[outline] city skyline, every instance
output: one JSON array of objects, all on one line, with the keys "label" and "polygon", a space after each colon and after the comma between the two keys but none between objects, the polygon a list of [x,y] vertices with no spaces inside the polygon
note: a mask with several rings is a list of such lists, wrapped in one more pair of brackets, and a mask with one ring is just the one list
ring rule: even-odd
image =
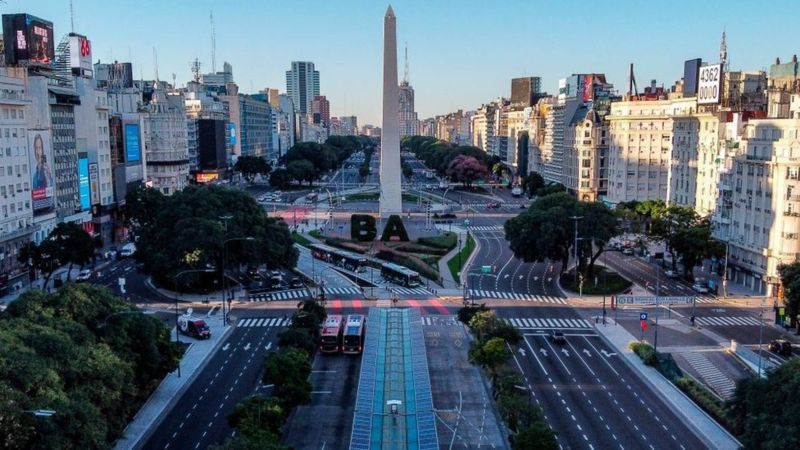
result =
[{"label": "city skyline", "polygon": [[[645,86],[652,78],[668,87],[681,76],[683,60],[697,57],[716,62],[722,30],[727,30],[730,69],[757,70],[766,68],[778,57],[787,61],[796,51],[786,29],[771,26],[789,1],[753,17],[740,13],[746,2],[671,2],[669,8],[645,10],[636,2],[603,3],[581,12],[585,5],[573,2],[535,4],[518,2],[503,8],[491,9],[477,2],[443,2],[393,1],[392,6],[404,20],[398,30],[398,45],[409,44],[410,81],[415,90],[420,119],[461,109],[472,109],[497,97],[510,95],[510,78],[525,76],[541,76],[543,92],[555,92],[558,80],[574,73],[603,72],[621,93],[626,89],[628,64],[633,61],[638,83]],[[211,71],[211,27],[208,15],[213,11],[216,31],[216,67],[219,72],[225,60],[233,64],[234,78],[244,92],[256,92],[267,87],[285,90],[285,71],[292,61],[313,61],[321,74],[321,93],[331,101],[331,116],[356,115],[362,123],[380,123],[380,54],[381,18],[389,2],[350,1],[334,5],[313,1],[302,2],[302,7],[244,2],[223,8],[213,1],[193,2],[190,10],[184,4],[165,4],[147,0],[136,4],[147,24],[121,32],[115,17],[131,14],[131,3],[109,3],[96,0],[74,0],[74,31],[88,36],[93,42],[94,61],[133,61],[136,78],[154,79],[153,47],[157,52],[160,78],[170,82],[174,73],[179,86],[191,79],[190,62],[199,57],[204,74]],[[57,41],[70,31],[70,2],[53,0],[34,2],[10,0],[0,7],[3,13],[28,12],[53,22]],[[254,59],[252,41],[264,43]],[[354,23],[340,30],[330,30],[331,24]],[[529,51],[519,52],[527,40]]]}]

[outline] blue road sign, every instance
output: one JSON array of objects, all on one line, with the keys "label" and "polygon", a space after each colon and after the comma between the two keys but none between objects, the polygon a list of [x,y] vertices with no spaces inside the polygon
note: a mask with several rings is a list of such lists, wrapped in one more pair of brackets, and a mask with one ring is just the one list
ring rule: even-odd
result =
[{"label": "blue road sign", "polygon": [[640,315],[640,320],[647,320],[648,314],[647,312],[641,312]]}]

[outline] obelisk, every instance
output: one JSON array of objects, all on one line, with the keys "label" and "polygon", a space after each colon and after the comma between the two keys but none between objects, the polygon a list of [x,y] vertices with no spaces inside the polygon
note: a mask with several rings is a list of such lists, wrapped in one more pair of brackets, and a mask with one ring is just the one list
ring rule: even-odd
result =
[{"label": "obelisk", "polygon": [[399,129],[399,94],[397,66],[396,18],[390,5],[385,15],[384,22],[383,84],[383,101],[380,164],[380,204],[379,209],[380,217],[386,218],[393,214],[402,215],[401,165]]}]

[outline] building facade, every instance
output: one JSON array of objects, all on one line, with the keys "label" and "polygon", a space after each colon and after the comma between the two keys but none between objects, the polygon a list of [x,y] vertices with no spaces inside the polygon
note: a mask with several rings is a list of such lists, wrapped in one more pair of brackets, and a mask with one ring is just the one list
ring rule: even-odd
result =
[{"label": "building facade", "polygon": [[146,177],[146,184],[160,191],[166,195],[170,195],[187,187],[189,175],[188,129],[183,96],[177,93],[168,95],[164,89],[157,87],[153,92],[151,101],[146,105],[146,111],[144,115],[144,150],[147,168]]},{"label": "building facade", "polygon": [[292,61],[290,70],[286,71],[286,92],[291,98],[296,112],[305,115],[313,113],[313,98],[320,95],[320,73],[316,70],[313,62],[305,61]]},{"label": "building facade", "polygon": [[414,89],[406,79],[399,84],[399,108],[400,130],[400,135],[401,139],[406,136],[414,136],[419,135],[419,122],[415,108]]}]

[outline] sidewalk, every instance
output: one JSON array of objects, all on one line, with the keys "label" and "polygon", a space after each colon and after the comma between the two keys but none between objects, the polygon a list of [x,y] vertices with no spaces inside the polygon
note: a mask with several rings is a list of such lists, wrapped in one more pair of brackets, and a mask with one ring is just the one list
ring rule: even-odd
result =
[{"label": "sidewalk", "polygon": [[[164,416],[180,398],[183,393],[202,370],[210,357],[221,344],[232,327],[223,325],[220,320],[206,320],[213,334],[209,340],[200,341],[187,336],[182,336],[181,341],[190,343],[180,362],[181,377],[177,376],[177,371],[167,374],[158,387],[137,413],[125,429],[122,436],[114,446],[114,450],[126,450],[139,448],[158,426]],[[215,314],[207,319],[217,318]],[[176,331],[173,327],[172,336]]]},{"label": "sidewalk", "polygon": [[595,326],[598,332],[611,346],[615,348],[628,365],[635,370],[646,383],[665,401],[667,405],[689,428],[694,430],[697,436],[711,448],[718,449],[739,449],[741,445],[736,438],[715,421],[680,390],[660,374],[656,369],[646,366],[637,355],[632,352],[628,347],[629,342],[638,340],[622,327],[615,324],[612,319],[606,318],[608,324]]},{"label": "sidewalk", "polygon": [[[461,287],[456,282],[451,273],[447,263],[461,250],[458,245],[455,248],[438,260],[439,272],[442,278],[443,289],[439,291],[439,295],[448,295],[455,290],[459,291],[457,295],[462,295]],[[470,265],[480,250],[480,240],[473,238],[475,243],[475,247],[463,265],[460,271],[462,276],[462,284],[463,282],[463,275],[468,273]],[[457,234],[463,245],[465,246],[467,234],[461,227],[452,227]],[[442,230],[449,225],[436,224],[435,227]]]}]

